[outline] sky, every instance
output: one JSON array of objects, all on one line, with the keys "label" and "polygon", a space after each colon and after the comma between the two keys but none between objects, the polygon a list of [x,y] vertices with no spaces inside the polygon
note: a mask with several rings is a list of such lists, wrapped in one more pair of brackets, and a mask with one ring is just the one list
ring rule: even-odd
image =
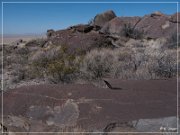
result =
[{"label": "sky", "polygon": [[[45,33],[48,29],[52,29],[57,30],[66,28],[72,25],[81,24],[85,24],[97,14],[103,12],[107,10],[113,10],[117,16],[144,16],[145,14],[149,14],[155,11],[160,11],[166,14],[173,14],[177,11],[177,7],[176,3],[151,3],[153,4],[145,3],[137,3],[139,4],[131,3],[112,3],[114,4],[106,3],[80,3],[50,3],[46,4],[40,3],[3,3],[3,34],[40,34]],[[104,0],[104,2],[108,0]],[[96,2],[98,1],[93,0]],[[48,0],[43,0],[46,1]],[[138,0],[141,1],[143,0]],[[1,12],[2,14],[2,9]]]}]

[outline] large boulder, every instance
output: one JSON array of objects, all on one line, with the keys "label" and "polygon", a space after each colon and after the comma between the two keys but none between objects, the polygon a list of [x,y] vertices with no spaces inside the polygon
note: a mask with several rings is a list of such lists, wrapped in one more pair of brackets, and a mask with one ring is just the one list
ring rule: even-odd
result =
[{"label": "large boulder", "polygon": [[[134,120],[155,118],[171,116],[175,116],[177,111],[176,104],[177,103],[176,96],[176,85],[177,83],[175,79],[169,80],[130,80],[108,79],[107,81],[111,84],[114,89],[99,88],[89,84],[84,85],[78,84],[70,84],[66,85],[62,84],[54,85],[38,85],[26,86],[6,91],[3,95],[3,113],[4,120],[3,124],[7,129],[8,131],[15,132],[59,132],[64,129],[76,127],[80,127],[86,131],[105,131],[109,132],[108,128],[114,127],[112,123],[122,126],[121,123],[129,122]],[[2,104],[1,99],[0,104],[0,108]]]},{"label": "large boulder", "polygon": [[156,14],[156,12],[149,15],[145,15],[141,20],[135,27],[136,30],[143,31],[146,38],[149,39],[155,39],[164,37],[165,38],[170,38],[177,30],[177,23],[175,23],[171,21],[169,21],[169,16],[163,14],[158,12]]},{"label": "large boulder", "polygon": [[123,36],[127,36],[127,33],[129,29],[131,33],[129,34],[139,34],[141,38],[142,37],[148,39],[167,38],[167,39],[172,37],[173,34],[177,32],[177,23],[179,23],[176,17],[180,15],[179,13],[177,13],[171,16],[166,15],[160,12],[155,12],[148,15],[143,16],[145,17],[116,17],[111,20],[108,22],[101,28],[100,33],[106,34],[110,34],[112,36],[118,37]]},{"label": "large boulder", "polygon": [[109,21],[116,17],[116,15],[112,10],[108,10],[110,11],[107,11],[101,14],[97,14],[94,18],[93,24],[101,27],[107,23]]},{"label": "large boulder", "polygon": [[125,25],[130,25],[133,29],[136,25],[141,19],[140,17],[117,17],[115,18],[110,21],[105,25],[104,26],[100,31],[102,33],[113,35],[120,36],[124,35],[124,29]]},{"label": "large boulder", "polygon": [[86,33],[82,32],[78,32],[81,31],[78,27],[78,30],[70,29],[56,31],[54,36],[48,40],[50,41],[55,45],[63,45],[67,47],[69,53],[73,54],[79,52],[85,52],[91,49],[101,47],[106,47],[110,45],[111,44],[109,39],[105,36],[94,31]]}]

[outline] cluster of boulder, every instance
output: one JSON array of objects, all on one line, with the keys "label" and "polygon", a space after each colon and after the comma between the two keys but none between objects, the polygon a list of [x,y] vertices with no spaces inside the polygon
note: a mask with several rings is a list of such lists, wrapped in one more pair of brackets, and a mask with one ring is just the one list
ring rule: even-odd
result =
[{"label": "cluster of boulder", "polygon": [[[115,45],[114,42],[123,38],[127,38],[129,33],[127,32],[131,32],[132,36],[131,35],[128,37],[132,38],[137,39],[139,34],[140,35],[139,37],[148,40],[151,39],[155,40],[161,38],[169,39],[170,38],[175,34],[177,33],[177,23],[179,23],[179,20],[177,20],[177,17],[180,17],[180,13],[176,13],[172,15],[166,15],[160,12],[155,12],[151,14],[140,17],[134,16],[136,17],[117,17],[115,13],[111,10],[110,10],[103,13],[99,14],[96,15],[91,23],[87,24],[81,24],[73,26],[70,27],[64,30],[60,30],[56,31],[52,30],[53,29],[47,31],[47,36],[49,41],[54,44],[66,44],[67,46],[71,46],[72,50],[73,50],[78,47],[79,49],[79,47],[86,50],[87,49],[94,47],[113,45]],[[117,44],[117,46],[121,44]]]}]

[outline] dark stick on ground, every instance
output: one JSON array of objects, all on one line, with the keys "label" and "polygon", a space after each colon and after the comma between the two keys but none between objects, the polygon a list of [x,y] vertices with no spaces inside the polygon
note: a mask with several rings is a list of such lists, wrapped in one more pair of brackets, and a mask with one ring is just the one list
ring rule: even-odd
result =
[{"label": "dark stick on ground", "polygon": [[123,88],[112,87],[110,83],[108,81],[104,80],[103,80],[107,86],[109,88],[115,90],[121,90]]}]

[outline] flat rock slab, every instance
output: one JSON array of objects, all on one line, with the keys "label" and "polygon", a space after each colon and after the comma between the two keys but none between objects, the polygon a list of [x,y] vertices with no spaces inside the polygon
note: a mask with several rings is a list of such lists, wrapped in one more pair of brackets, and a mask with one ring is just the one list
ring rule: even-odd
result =
[{"label": "flat rock slab", "polygon": [[[108,82],[116,89],[102,88],[98,88],[94,86],[89,84],[85,84],[51,85],[37,85],[19,88],[6,91],[3,95],[3,110],[4,116],[13,116],[22,117],[36,121],[36,120],[48,126],[65,127],[78,126],[89,131],[96,130],[103,130],[108,124],[113,122],[118,123],[148,118],[157,118],[171,116],[176,116],[177,108],[177,83],[176,79],[170,80],[118,80],[112,79]],[[41,131],[41,128],[38,129]]]}]

